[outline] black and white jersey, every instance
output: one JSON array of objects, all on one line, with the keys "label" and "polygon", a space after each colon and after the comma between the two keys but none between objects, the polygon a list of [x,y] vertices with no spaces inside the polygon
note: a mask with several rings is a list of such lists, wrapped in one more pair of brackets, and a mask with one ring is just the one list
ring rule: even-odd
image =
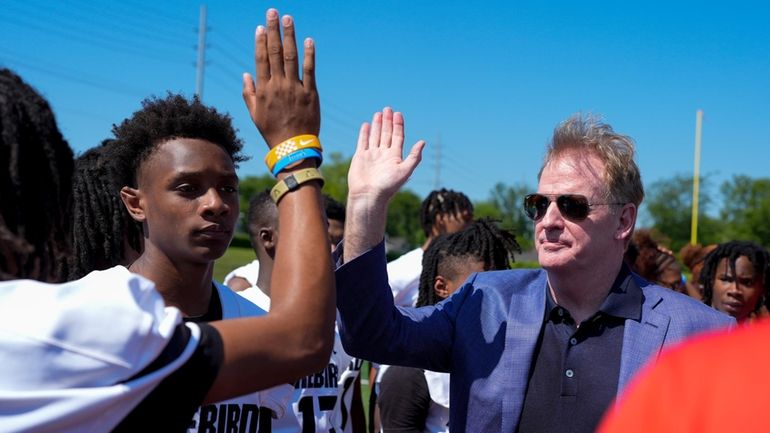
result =
[{"label": "black and white jersey", "polygon": [[180,325],[181,313],[175,308],[168,308],[152,282],[130,272],[124,267],[118,266],[107,270],[93,272],[79,280],[63,284],[48,284],[30,280],[0,281],[0,432],[94,432],[111,431],[147,396],[165,379],[191,358],[199,343],[200,329],[196,324],[188,324],[189,336],[173,359],[146,374],[145,370],[164,350]]},{"label": "black and white jersey", "polygon": [[[188,429],[188,433],[209,433],[242,432],[267,433],[272,431],[276,418],[283,418],[294,391],[292,385],[287,384],[217,403],[201,406],[195,414]],[[221,316],[216,319],[230,319],[246,317],[255,317],[267,314],[265,310],[223,285],[215,283],[221,307]]]}]

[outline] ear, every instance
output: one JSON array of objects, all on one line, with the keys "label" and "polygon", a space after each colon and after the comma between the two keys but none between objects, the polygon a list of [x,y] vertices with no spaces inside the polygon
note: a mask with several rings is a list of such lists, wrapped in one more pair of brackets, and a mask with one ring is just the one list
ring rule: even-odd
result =
[{"label": "ear", "polygon": [[275,236],[275,232],[272,228],[266,227],[261,227],[258,232],[259,239],[265,251],[269,252],[274,250],[277,244],[277,236]]},{"label": "ear", "polygon": [[447,281],[444,277],[439,275],[435,277],[434,284],[434,291],[437,296],[443,299],[447,298],[449,296],[449,292],[447,288]]},{"label": "ear", "polygon": [[629,203],[624,205],[619,214],[618,225],[614,237],[619,240],[629,241],[633,233],[638,210],[636,205],[632,203]]},{"label": "ear", "polygon": [[130,216],[136,221],[142,223],[146,222],[146,217],[141,196],[141,191],[138,189],[125,186],[120,190],[120,196]]}]

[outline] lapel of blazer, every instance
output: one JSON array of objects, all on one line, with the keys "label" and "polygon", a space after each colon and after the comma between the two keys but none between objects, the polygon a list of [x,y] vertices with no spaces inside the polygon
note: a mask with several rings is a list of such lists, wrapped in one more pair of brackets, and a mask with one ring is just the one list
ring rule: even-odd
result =
[{"label": "lapel of blazer", "polygon": [[513,291],[507,316],[506,344],[503,369],[504,367],[506,374],[505,392],[503,397],[502,432],[515,432],[520,418],[527,386],[530,366],[544,316],[545,304],[546,274],[543,270],[522,289]]},{"label": "lapel of blazer", "polygon": [[656,308],[664,299],[658,295],[651,295],[645,291],[641,321],[626,320],[624,330],[624,338],[621,356],[620,375],[618,385],[618,396],[637,372],[649,360],[654,360],[659,354],[665,340],[671,318],[666,314],[659,312]]}]

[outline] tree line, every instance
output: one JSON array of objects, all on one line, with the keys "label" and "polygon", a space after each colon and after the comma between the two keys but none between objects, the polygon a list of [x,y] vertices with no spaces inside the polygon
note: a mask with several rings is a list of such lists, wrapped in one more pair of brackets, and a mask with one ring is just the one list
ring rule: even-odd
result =
[{"label": "tree line", "polygon": [[[701,184],[699,202],[698,242],[705,245],[739,239],[754,241],[766,247],[770,246],[770,178],[752,178],[741,174],[721,183],[715,196],[708,175],[700,178]],[[690,235],[692,204],[692,176],[677,175],[654,182],[648,186],[637,226],[650,228],[662,244],[675,251],[690,242]],[[521,205],[523,196],[535,190],[534,186],[523,184],[509,185],[501,182],[494,185],[486,199],[474,202],[476,217],[490,217],[499,221],[503,227],[514,230],[523,249],[531,249],[533,245],[532,223],[523,213]],[[396,194],[388,209],[387,232],[389,236],[404,239],[409,246],[414,247],[425,241],[417,216],[423,198],[407,188]],[[323,172],[326,181],[322,192],[343,203],[347,195],[347,176],[350,160],[337,153],[331,153],[324,163]],[[249,198],[258,192],[273,187],[275,180],[270,174],[242,178],[240,185],[242,214],[247,211]]]}]

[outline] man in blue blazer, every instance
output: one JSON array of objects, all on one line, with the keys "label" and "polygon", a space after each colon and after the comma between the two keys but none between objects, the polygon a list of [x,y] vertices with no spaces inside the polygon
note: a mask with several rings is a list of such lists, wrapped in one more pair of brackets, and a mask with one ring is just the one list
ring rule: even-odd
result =
[{"label": "man in blue blazer", "polygon": [[647,361],[656,359],[663,347],[708,329],[730,326],[734,320],[692,299],[646,281],[631,272],[623,262],[623,254],[633,232],[639,206],[644,194],[632,140],[592,117],[574,116],[559,125],[547,150],[536,193],[524,198],[524,210],[534,222],[535,242],[542,269],[487,272],[473,275],[459,291],[438,306],[415,309],[395,307],[387,285],[383,238],[388,201],[418,165],[424,143],[419,141],[403,160],[403,116],[387,108],[361,129],[358,146],[350,167],[347,223],[342,265],[336,272],[341,337],[346,350],[354,356],[386,364],[404,365],[451,373],[450,428],[453,432],[512,432],[593,431],[612,400]]}]

